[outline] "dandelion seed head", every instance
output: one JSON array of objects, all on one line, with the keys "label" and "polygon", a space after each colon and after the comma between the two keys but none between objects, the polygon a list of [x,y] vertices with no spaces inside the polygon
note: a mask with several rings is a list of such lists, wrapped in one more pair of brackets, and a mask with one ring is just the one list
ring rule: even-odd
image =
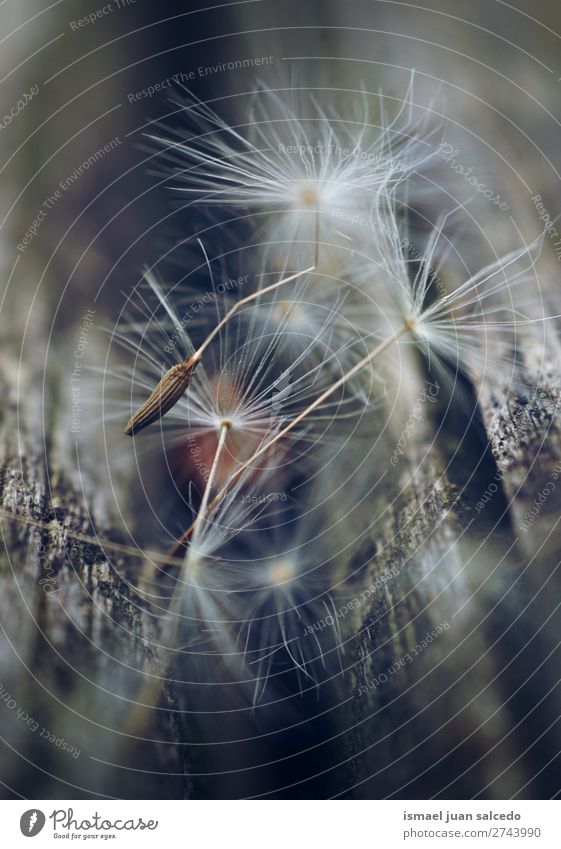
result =
[{"label": "dandelion seed head", "polygon": [[277,587],[292,583],[297,573],[297,568],[294,560],[286,558],[274,558],[266,565],[266,572],[273,586]]},{"label": "dandelion seed head", "polygon": [[320,206],[321,200],[321,192],[313,185],[309,183],[303,183],[299,184],[296,184],[296,202],[306,207],[317,208]]},{"label": "dandelion seed head", "polygon": [[[217,479],[222,482],[263,444],[300,413],[308,400],[315,398],[353,358],[354,342],[337,309],[337,302],[330,298],[325,288],[319,289],[323,305],[317,307],[302,297],[286,303],[276,298],[269,304],[242,311],[224,326],[197,364],[182,395],[174,396],[174,404],[140,438],[148,437],[147,447],[170,450],[172,474],[183,481],[189,477],[201,478],[200,469],[209,465],[220,432],[226,423],[229,431],[227,444],[219,463]],[[150,275],[136,302],[132,297],[130,307],[140,313],[141,319],[132,322],[128,316],[113,337],[132,357],[132,365],[124,366],[115,377],[113,408],[123,421],[140,409],[164,375],[182,367],[183,357],[192,357],[196,346],[183,319],[185,292],[179,298],[174,287],[163,287]],[[297,429],[276,445],[272,453],[280,464],[283,460],[287,442],[312,441],[322,437],[328,427],[333,430],[363,413],[365,396],[361,385],[359,393],[353,386],[327,400]],[[210,328],[227,311],[230,302],[222,295],[208,308]],[[290,323],[293,307],[299,318],[299,327]],[[278,318],[278,306],[284,318]]]},{"label": "dandelion seed head", "polygon": [[333,252],[333,245],[355,237],[354,217],[366,212],[373,199],[382,202],[386,191],[405,182],[434,152],[433,145],[423,138],[424,128],[413,117],[413,78],[403,98],[390,117],[381,97],[357,91],[344,102],[344,111],[338,112],[333,108],[331,91],[327,109],[321,103],[326,94],[325,90],[308,91],[292,84],[272,90],[260,84],[252,98],[247,120],[234,125],[227,122],[207,104],[199,101],[191,94],[182,102],[185,126],[162,127],[160,133],[149,136],[162,152],[161,157],[172,169],[163,172],[172,187],[192,202],[215,208],[222,206],[252,210],[265,237],[267,257],[272,260],[289,252],[295,259],[308,244],[310,257],[314,254],[313,243],[325,243],[327,249],[314,252],[323,259]]}]

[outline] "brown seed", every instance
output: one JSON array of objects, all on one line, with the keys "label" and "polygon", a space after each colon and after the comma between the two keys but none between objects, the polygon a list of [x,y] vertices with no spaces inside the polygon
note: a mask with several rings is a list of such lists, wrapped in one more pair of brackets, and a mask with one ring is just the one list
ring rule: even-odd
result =
[{"label": "brown seed", "polygon": [[173,407],[182,396],[188,387],[195,369],[199,361],[200,357],[195,354],[188,360],[178,364],[169,369],[161,379],[149,397],[129,420],[124,432],[130,436],[137,433],[155,421],[159,419]]}]

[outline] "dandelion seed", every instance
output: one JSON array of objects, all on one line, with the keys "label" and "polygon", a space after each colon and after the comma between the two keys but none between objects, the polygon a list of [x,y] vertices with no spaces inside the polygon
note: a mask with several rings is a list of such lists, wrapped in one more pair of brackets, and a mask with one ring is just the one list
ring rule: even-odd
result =
[{"label": "dandelion seed", "polygon": [[[298,519],[293,526],[280,525],[268,536],[262,536],[252,545],[252,560],[238,565],[240,606],[249,612],[239,626],[238,644],[243,645],[246,663],[254,676],[253,699],[254,704],[261,700],[270,681],[289,672],[295,672],[302,690],[307,686],[319,686],[323,677],[341,672],[343,648],[341,634],[335,611],[334,595],[336,591],[334,580],[336,553],[328,527],[327,516],[317,509],[311,519]],[[287,546],[287,535],[292,542]]]},{"label": "dandelion seed", "polygon": [[[231,422],[229,449],[224,458],[228,468],[247,458],[263,439],[279,430],[283,423],[293,418],[342,367],[348,356],[348,340],[341,341],[340,347],[326,349],[324,340],[322,357],[313,353],[319,342],[312,337],[295,358],[283,361],[281,354],[285,336],[278,327],[266,335],[241,313],[235,322],[230,309],[199,347],[194,345],[171,302],[151,276],[147,281],[150,293],[156,297],[156,307],[149,307],[144,298],[139,305],[144,316],[147,324],[137,324],[135,334],[131,333],[132,322],[128,321],[115,334],[116,341],[135,355],[135,366],[115,373],[116,413],[126,404],[118,385],[122,384],[142,392],[157,383],[162,371],[160,360],[171,330],[175,328],[177,338],[173,351],[180,364],[200,359],[197,368],[191,370],[190,381],[185,392],[161,421],[160,435],[170,432],[173,445],[185,447],[186,439],[198,440],[208,435],[214,439],[225,419]],[[330,400],[306,421],[306,428],[295,434],[295,439],[315,440],[325,436],[327,430],[363,414],[369,397],[353,389]],[[160,394],[151,389],[155,399],[147,404],[158,412]],[[288,281],[284,280],[271,285],[273,289]],[[164,318],[159,317],[158,309],[164,309]],[[328,315],[324,324],[329,324],[333,317]]]},{"label": "dandelion seed", "polygon": [[204,352],[226,324],[235,314],[239,309],[265,294],[274,291],[278,288],[310,272],[314,268],[310,268],[281,280],[238,301],[208,335],[204,341],[188,359],[171,367],[160,380],[148,399],[130,419],[125,429],[126,435],[133,435],[159,419],[173,407],[184,394],[192,380],[193,372],[202,358]]},{"label": "dandelion seed", "polygon": [[186,142],[183,130],[167,128],[168,136],[149,136],[166,150],[167,158],[172,161],[178,180],[174,188],[212,206],[219,204],[270,211],[266,242],[282,246],[280,251],[292,250],[297,243],[312,243],[315,267],[319,264],[320,231],[327,243],[338,238],[339,231],[353,230],[348,221],[372,202],[373,197],[383,198],[384,191],[402,180],[432,154],[430,147],[410,125],[412,82],[394,119],[386,124],[382,113],[382,126],[370,119],[365,94],[363,98],[364,114],[359,121],[344,121],[341,116],[326,114],[313,97],[305,97],[299,107],[290,104],[288,95],[295,90],[258,90],[248,126],[232,127],[209,107],[192,96],[183,108],[199,131]]},{"label": "dandelion seed", "polygon": [[[240,529],[239,517],[232,514],[231,496],[224,505],[223,519],[217,524],[217,513],[210,522],[198,523],[181,572],[173,604],[177,625],[173,633],[176,641],[182,632],[196,631],[185,646],[192,661],[197,659],[197,650],[205,657],[219,653],[223,662],[236,671],[238,684],[248,686],[254,705],[263,698],[268,682],[291,671],[295,672],[302,688],[319,685],[323,677],[340,673],[342,668],[342,642],[333,594],[338,589],[334,584],[335,565],[343,552],[334,550],[325,515],[316,509],[312,518],[281,522],[282,514],[271,515],[269,504],[245,519]],[[228,522],[235,520],[240,533],[225,533],[222,520],[229,514]],[[236,496],[244,491],[237,483]]]},{"label": "dandelion seed", "polygon": [[[511,334],[520,325],[525,326],[528,321],[513,303],[487,307],[489,298],[508,289],[510,282],[519,285],[527,280],[527,275],[534,262],[532,251],[541,241],[513,252],[486,267],[465,281],[461,286],[426,306],[426,295],[431,282],[429,268],[433,258],[436,242],[442,230],[442,224],[435,232],[426,262],[412,282],[406,275],[392,277],[390,282],[399,307],[400,322],[396,329],[329,386],[297,415],[259,448],[228,480],[217,498],[221,498],[241,473],[256,462],[318,408],[326,404],[330,396],[342,388],[368,365],[401,340],[406,337],[426,355],[435,354],[438,358],[447,359],[453,355],[461,368],[468,370],[486,358],[486,351],[482,345],[486,338],[474,341],[474,331],[488,328],[507,330]],[[496,321],[497,316],[506,314],[511,319]],[[517,267],[519,260],[525,260],[521,269]]]},{"label": "dandelion seed", "polygon": [[[216,471],[220,454],[226,443],[228,429],[224,428],[220,445],[215,452],[215,460],[196,516],[192,538],[176,577],[173,593],[166,615],[166,624],[161,643],[173,651],[181,651],[179,635],[194,628],[198,631],[205,625],[206,638],[210,639],[225,657],[237,658],[236,664],[242,659],[236,645],[236,635],[231,626],[235,619],[233,615],[235,597],[230,594],[229,573],[224,567],[222,553],[231,541],[241,535],[249,533],[270,502],[257,496],[273,475],[274,469],[270,466],[264,466],[257,482],[250,472],[243,473],[226,498],[214,503],[209,499],[216,482]],[[195,633],[195,644],[200,636]]]},{"label": "dandelion seed", "polygon": [[[195,521],[196,528],[191,544],[182,559],[175,576],[171,597],[163,612],[161,633],[153,648],[162,654],[161,666],[166,653],[165,665],[177,663],[179,659],[189,658],[187,685],[213,685],[222,688],[233,680],[239,685],[244,684],[246,674],[244,656],[237,643],[239,612],[229,582],[230,575],[220,555],[230,541],[253,527],[265,505],[256,495],[260,491],[251,472],[242,473],[226,498],[217,503],[209,501],[215,483],[219,457],[225,446],[229,428],[225,422],[214,458],[213,471],[209,475]],[[154,706],[159,696],[161,678],[155,674],[146,681],[136,699],[138,706]],[[139,734],[144,715],[137,706],[127,718],[126,733]],[[265,485],[275,470],[264,464],[259,477],[259,487]],[[162,562],[178,562],[173,558],[162,558]]]}]

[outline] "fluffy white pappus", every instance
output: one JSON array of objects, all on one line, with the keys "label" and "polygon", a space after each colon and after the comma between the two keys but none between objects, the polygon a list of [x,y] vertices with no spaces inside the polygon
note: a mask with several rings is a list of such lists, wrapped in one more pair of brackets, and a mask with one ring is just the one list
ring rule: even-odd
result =
[{"label": "fluffy white pappus", "polygon": [[[244,462],[263,444],[294,418],[340,374],[347,358],[352,340],[336,338],[329,328],[337,313],[325,312],[322,325],[297,349],[289,350],[291,337],[282,321],[275,325],[260,321],[252,303],[224,325],[196,368],[186,392],[161,419],[136,438],[167,445],[186,448],[185,459],[188,465],[208,464],[208,458],[195,456],[200,438],[211,437],[215,442],[224,424],[228,427],[227,443],[221,465],[221,479],[238,464]],[[196,346],[188,330],[186,305],[198,297],[164,291],[153,275],[147,275],[147,289],[131,302],[135,316],[125,320],[114,335],[115,341],[131,353],[134,361],[112,374],[113,415],[125,420],[149,396],[166,370],[192,356]],[[325,438],[348,419],[362,415],[368,399],[363,388],[345,387],[319,407],[288,435],[290,440],[314,441]],[[208,332],[221,320],[230,304],[223,295],[208,298]],[[279,442],[276,453],[283,457],[284,442]],[[204,337],[205,331],[199,322],[195,332]],[[210,442],[202,452],[212,454]]]},{"label": "fluffy white pappus", "polygon": [[[350,218],[370,206],[374,197],[381,201],[385,191],[404,180],[434,153],[432,145],[423,138],[422,128],[413,121],[413,78],[403,100],[392,118],[387,119],[381,105],[384,99],[379,96],[377,114],[371,115],[370,96],[363,92],[349,92],[347,115],[334,114],[321,106],[317,98],[326,93],[332,102],[333,90],[309,91],[292,87],[269,90],[261,85],[255,95],[246,121],[232,126],[206,104],[191,96],[183,105],[189,129],[164,127],[163,132],[149,137],[165,149],[164,157],[173,165],[172,186],[201,204],[249,209],[266,216],[265,234],[273,255],[286,253],[299,243],[309,244],[308,260],[318,255],[318,243],[340,242],[341,234],[353,234]],[[362,105],[362,118],[357,119],[356,100]]]},{"label": "fluffy white pappus", "polygon": [[535,265],[542,243],[542,238],[500,257],[458,283],[447,272],[447,261],[454,248],[454,234],[446,234],[446,225],[454,210],[439,221],[428,238],[421,256],[412,253],[410,241],[400,233],[395,216],[378,213],[373,224],[371,237],[373,248],[369,256],[361,255],[356,276],[371,296],[376,293],[384,307],[376,316],[370,311],[368,318],[379,339],[387,338],[389,327],[393,333],[400,334],[399,347],[413,344],[424,354],[430,368],[449,381],[459,371],[477,382],[502,380],[516,384],[520,378],[519,365],[528,337],[548,316],[535,317],[537,303],[541,303]]},{"label": "fluffy white pappus", "polygon": [[549,318],[545,315],[538,319],[529,318],[529,309],[536,301],[535,250],[539,242],[514,251],[486,266],[449,292],[438,296],[431,303],[427,295],[430,288],[437,286],[425,267],[421,267],[415,280],[409,305],[412,337],[429,362],[441,370],[444,365],[459,370],[477,382],[519,386],[522,378],[521,367],[526,349],[536,327],[542,325]]},{"label": "fluffy white pappus", "polygon": [[[280,289],[259,300],[246,311],[252,334],[267,338],[282,337],[282,344],[278,346],[279,359],[289,367],[304,357],[309,365],[322,370],[322,389],[342,375],[367,353],[370,331],[365,331],[363,293],[340,275],[313,271],[296,282],[289,291]],[[374,368],[364,368],[348,385],[343,402],[337,401],[337,421],[340,425],[346,418],[355,419],[367,411],[377,408],[383,388],[378,371]],[[263,271],[261,275],[262,280],[274,279],[274,274]]]},{"label": "fluffy white pappus", "polygon": [[288,553],[270,556],[246,577],[251,597],[252,619],[242,624],[240,639],[245,647],[246,664],[254,677],[253,702],[257,703],[262,699],[270,684],[275,689],[275,679],[295,674],[301,690],[319,686],[323,679],[343,672],[343,645],[329,578],[329,562],[321,563],[319,551],[312,556],[309,551],[295,549]]},{"label": "fluffy white pappus", "polygon": [[[295,676],[301,690],[318,687],[326,678],[341,674],[343,667],[341,634],[335,600],[338,588],[334,583],[339,560],[343,555],[334,545],[325,516],[317,509],[314,514],[283,522],[283,511],[276,504],[275,516],[271,515],[269,499],[267,511],[252,512],[252,519],[259,519],[252,527],[246,522],[242,533],[219,536],[214,529],[216,516],[208,527],[202,526],[201,537],[187,552],[181,580],[182,589],[174,602],[174,612],[181,613],[183,623],[190,620],[196,629],[189,646],[204,645],[208,651],[210,635],[215,653],[218,646],[224,654],[224,665],[237,672],[239,683],[247,687],[254,705],[278,693],[284,680]],[[225,507],[227,513],[231,508],[229,502]]]},{"label": "fluffy white pappus", "polygon": [[[273,504],[280,515],[287,497],[285,493],[272,490],[279,483],[275,470],[264,467],[257,479],[249,468],[243,472],[224,498],[213,498],[196,520],[179,571],[171,577],[173,581],[169,603],[163,606],[164,620],[160,644],[169,654],[176,667],[179,662],[190,679],[183,683],[202,684],[223,684],[234,680],[238,683],[249,679],[245,666],[244,650],[239,648],[239,599],[236,593],[238,585],[232,566],[223,556],[238,536],[254,540],[256,526],[262,513]],[[201,506],[192,504],[193,513]],[[215,662],[209,663],[211,656]]]}]

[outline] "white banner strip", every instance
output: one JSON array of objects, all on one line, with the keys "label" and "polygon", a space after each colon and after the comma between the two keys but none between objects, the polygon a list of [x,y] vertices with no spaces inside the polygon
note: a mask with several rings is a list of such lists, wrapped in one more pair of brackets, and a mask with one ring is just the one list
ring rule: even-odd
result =
[{"label": "white banner strip", "polygon": [[235,849],[309,847],[341,849],[352,844],[389,849],[405,845],[427,847],[534,847],[538,849],[558,849],[561,845],[560,807],[556,801],[476,801],[354,801],[349,803],[324,801],[65,801],[41,800],[32,804],[28,801],[0,801],[0,808],[4,847],[28,845],[31,838],[37,847],[48,844],[68,845],[79,841],[88,845],[151,846],[165,847],[188,846]]}]

